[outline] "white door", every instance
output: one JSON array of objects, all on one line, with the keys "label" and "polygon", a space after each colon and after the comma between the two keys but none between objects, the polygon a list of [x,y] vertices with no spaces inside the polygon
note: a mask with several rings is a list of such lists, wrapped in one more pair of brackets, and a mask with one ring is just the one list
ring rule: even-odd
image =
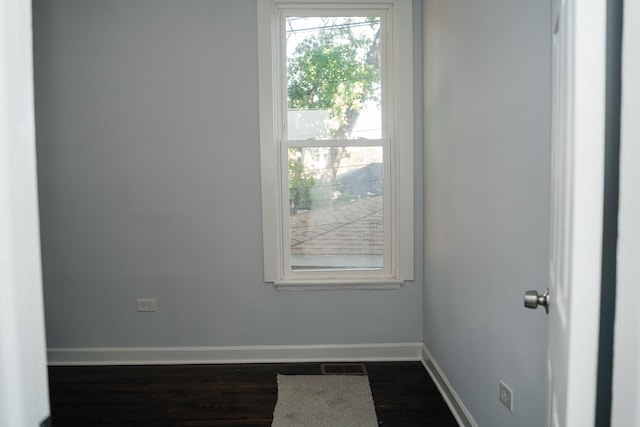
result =
[{"label": "white door", "polygon": [[0,426],[45,426],[49,413],[49,405],[45,347],[37,199],[34,127],[31,27],[31,2],[27,0],[0,0]]},{"label": "white door", "polygon": [[581,427],[594,425],[595,414],[599,319],[604,171],[604,159],[606,0],[554,0],[552,12],[553,51],[552,72],[552,143],[551,234],[548,335],[548,427]]}]

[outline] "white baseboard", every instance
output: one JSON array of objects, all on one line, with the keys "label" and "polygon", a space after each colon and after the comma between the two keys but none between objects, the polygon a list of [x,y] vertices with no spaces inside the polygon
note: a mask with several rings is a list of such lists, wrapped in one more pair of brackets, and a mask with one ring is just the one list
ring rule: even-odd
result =
[{"label": "white baseboard", "polygon": [[97,348],[48,348],[48,364],[52,366],[95,365],[148,365],[171,364],[218,364],[241,363],[268,363],[352,361],[420,361],[422,343],[409,343],[351,344],[341,345],[287,345],[265,346],[227,346],[205,347],[119,347]]},{"label": "white baseboard", "polygon": [[460,398],[434,358],[428,350],[425,345],[422,345],[421,352],[421,362],[438,388],[443,398],[447,404],[458,423],[462,427],[478,427],[478,425]]}]

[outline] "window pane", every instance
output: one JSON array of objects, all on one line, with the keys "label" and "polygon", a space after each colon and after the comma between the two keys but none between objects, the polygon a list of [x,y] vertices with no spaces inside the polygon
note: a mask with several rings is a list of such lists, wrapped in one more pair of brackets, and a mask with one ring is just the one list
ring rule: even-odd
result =
[{"label": "window pane", "polygon": [[291,268],[295,270],[340,269],[381,269],[383,265],[383,147],[291,147],[289,151],[289,173]]},{"label": "window pane", "polygon": [[286,18],[287,88],[288,113],[287,140],[326,139],[355,139],[359,138],[382,139],[380,38],[381,28],[379,16],[322,17],[297,17],[291,16]]}]

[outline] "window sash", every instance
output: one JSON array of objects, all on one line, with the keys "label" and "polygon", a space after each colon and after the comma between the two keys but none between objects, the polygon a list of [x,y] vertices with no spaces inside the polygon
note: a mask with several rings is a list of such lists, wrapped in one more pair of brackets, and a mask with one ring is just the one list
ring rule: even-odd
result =
[{"label": "window sash", "polygon": [[342,145],[335,143],[341,141],[322,141],[304,141],[304,145],[300,144],[301,141],[283,141],[281,145],[281,165],[288,165],[289,148],[304,146],[312,148],[319,147],[331,147],[342,146],[347,148],[352,147],[382,147],[383,151],[383,243],[382,268],[370,269],[358,268],[344,269],[346,268],[306,270],[293,270],[292,265],[291,231],[290,227],[291,219],[289,201],[289,184],[288,167],[281,167],[280,190],[282,196],[280,209],[281,229],[285,232],[281,233],[282,263],[283,281],[292,281],[308,280],[316,278],[325,280],[334,278],[338,276],[348,278],[392,278],[394,274],[396,261],[393,256],[396,252],[393,237],[397,235],[397,230],[394,212],[395,198],[394,193],[391,189],[391,140],[342,140]]},{"label": "window sash", "polygon": [[280,82],[278,87],[280,100],[279,127],[279,140],[286,139],[288,135],[288,93],[286,41],[286,19],[293,16],[307,17],[380,16],[381,40],[380,46],[381,68],[381,139],[387,139],[391,137],[388,129],[393,128],[391,111],[388,94],[393,92],[393,67],[390,63],[390,46],[393,46],[393,40],[392,21],[391,17],[392,11],[391,5],[381,5],[377,7],[370,5],[364,5],[360,8],[355,8],[351,5],[332,4],[299,5],[291,6],[283,5],[279,6],[278,21],[278,54],[276,58],[280,58],[279,73]]}]

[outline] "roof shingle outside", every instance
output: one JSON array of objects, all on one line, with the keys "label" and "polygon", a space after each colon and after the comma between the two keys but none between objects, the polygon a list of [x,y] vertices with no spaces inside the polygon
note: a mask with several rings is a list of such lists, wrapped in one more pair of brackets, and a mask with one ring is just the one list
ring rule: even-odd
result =
[{"label": "roof shingle outside", "polygon": [[382,196],[365,197],[348,203],[326,208],[312,210],[292,216],[290,225],[291,229],[291,249],[293,255],[383,255],[383,211]]}]

